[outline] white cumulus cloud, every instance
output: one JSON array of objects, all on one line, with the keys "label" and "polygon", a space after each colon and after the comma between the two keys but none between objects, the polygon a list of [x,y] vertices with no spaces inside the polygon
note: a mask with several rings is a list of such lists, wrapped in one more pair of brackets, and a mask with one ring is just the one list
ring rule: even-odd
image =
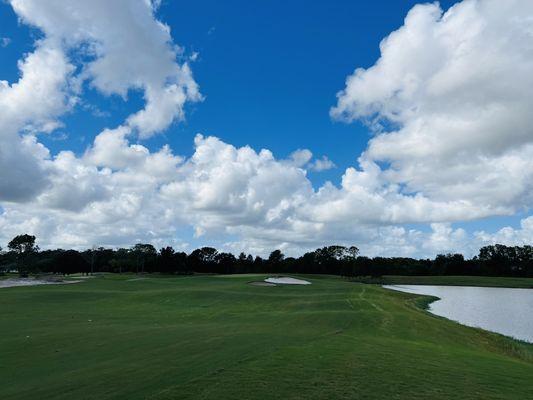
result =
[{"label": "white cumulus cloud", "polygon": [[[355,165],[343,171],[340,186],[329,182],[315,190],[306,171],[322,171],[336,167],[328,157],[317,158],[307,149],[297,150],[282,160],[266,149],[238,148],[213,136],[196,135],[192,157],[182,157],[167,146],[154,150],[136,142],[163,130],[185,117],[185,104],[203,99],[187,63],[180,61],[181,50],[173,43],[169,27],[153,16],[158,2],[121,0],[109,1],[11,0],[14,9],[24,23],[37,27],[43,34],[32,51],[19,61],[20,79],[13,83],[0,80],[0,242],[24,231],[38,236],[43,247],[127,246],[139,240],[187,248],[189,239],[208,244],[215,242],[225,249],[264,254],[277,247],[292,254],[331,243],[357,245],[368,255],[431,256],[439,252],[462,251],[471,255],[478,246],[491,242],[524,243],[531,240],[532,217],[524,218],[520,229],[504,228],[498,231],[469,233],[453,224],[457,222],[527,210],[533,200],[533,122],[531,89],[533,82],[532,4],[527,1],[465,0],[444,13],[437,4],[418,5],[411,10],[403,26],[382,41],[380,59],[368,69],[356,69],[339,95],[331,116],[347,121],[364,120],[375,134]],[[127,96],[133,90],[141,90],[146,100],[143,108],[132,113],[120,125],[102,130],[81,156],[66,150],[53,155],[38,139],[40,133],[51,132],[61,124],[61,116],[82,101],[87,84],[106,96]],[[408,223],[427,224],[429,228],[408,228]],[[194,238],[181,236],[186,229],[194,231]]]},{"label": "white cumulus cloud", "polygon": [[[403,26],[383,40],[380,46],[381,58],[369,69],[358,69],[347,79],[345,89],[338,94],[338,103],[331,111],[332,117],[348,121],[363,119],[376,131],[361,159],[370,162],[386,162],[388,166],[378,172],[386,181],[402,185],[405,192],[422,193],[430,200],[463,203],[467,209],[473,204],[491,214],[512,213],[531,204],[533,188],[533,121],[531,88],[533,84],[533,33],[532,25],[533,3],[525,0],[465,0],[443,13],[437,3],[415,6],[409,13]],[[454,220],[458,217],[452,212],[448,220]]]}]

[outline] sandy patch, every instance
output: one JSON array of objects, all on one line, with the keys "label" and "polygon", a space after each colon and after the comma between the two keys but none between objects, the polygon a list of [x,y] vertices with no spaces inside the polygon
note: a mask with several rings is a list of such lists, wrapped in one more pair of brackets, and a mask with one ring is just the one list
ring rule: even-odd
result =
[{"label": "sandy patch", "polygon": [[14,287],[23,286],[48,285],[66,284],[70,284],[82,282],[83,281],[77,280],[53,281],[35,279],[31,278],[12,278],[8,279],[0,280],[0,288]]},{"label": "sandy patch", "polygon": [[251,282],[248,282],[248,284],[255,286],[276,286],[276,284],[268,282],[262,281],[255,281]]},{"label": "sandy patch", "polygon": [[299,285],[307,285],[311,284],[311,282],[303,280],[290,277],[283,277],[279,276],[281,277],[271,277],[264,280],[264,282],[274,284]]}]

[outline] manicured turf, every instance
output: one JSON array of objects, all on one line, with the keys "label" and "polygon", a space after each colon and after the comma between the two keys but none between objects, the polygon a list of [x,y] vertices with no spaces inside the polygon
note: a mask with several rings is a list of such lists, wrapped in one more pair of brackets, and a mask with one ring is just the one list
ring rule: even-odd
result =
[{"label": "manicured turf", "polygon": [[374,282],[384,284],[405,284],[428,285],[444,285],[467,286],[501,287],[518,288],[533,288],[533,278],[499,277],[465,276],[402,276],[389,275],[373,279],[368,278],[362,279],[369,282]]},{"label": "manicured turf", "polygon": [[0,290],[0,399],[4,399],[366,399],[533,399],[533,346],[467,327],[431,315],[414,306],[428,299],[331,277],[305,277],[314,284],[306,286],[261,287],[248,285],[248,281],[263,278],[259,276],[150,277],[139,281],[133,276],[109,275],[72,285],[9,288]]}]

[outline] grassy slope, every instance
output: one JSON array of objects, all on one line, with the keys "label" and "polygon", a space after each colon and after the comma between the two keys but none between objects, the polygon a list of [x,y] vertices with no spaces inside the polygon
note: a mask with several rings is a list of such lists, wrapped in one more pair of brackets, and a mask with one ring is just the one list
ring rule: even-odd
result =
[{"label": "grassy slope", "polygon": [[336,278],[313,277],[311,286],[259,287],[247,285],[247,281],[259,277],[241,276],[215,276],[158,278],[130,281],[131,276],[108,276],[73,285],[0,289],[0,355],[0,399],[218,399],[450,399],[533,399],[533,346],[519,343],[497,335],[465,327],[426,313],[413,305],[424,300],[413,295],[385,290],[380,287],[347,282]]},{"label": "grassy slope", "polygon": [[389,275],[376,279],[383,284],[407,284],[430,285],[444,285],[467,286],[501,287],[520,288],[533,288],[533,278],[498,277],[468,276],[401,276]]}]

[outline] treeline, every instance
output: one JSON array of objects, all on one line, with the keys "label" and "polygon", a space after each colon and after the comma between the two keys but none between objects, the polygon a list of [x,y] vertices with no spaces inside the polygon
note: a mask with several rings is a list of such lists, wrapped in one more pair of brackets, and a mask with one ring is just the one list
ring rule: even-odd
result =
[{"label": "treeline", "polygon": [[158,250],[152,244],[137,244],[130,248],[110,249],[101,247],[82,251],[57,249],[40,251],[34,236],[28,235],[19,235],[10,242],[6,251],[0,250],[0,272],[18,272],[22,275],[33,273],[49,273],[62,274],[107,272],[122,273],[126,272],[143,273],[183,274],[202,273],[238,274],[247,273],[277,273],[330,274],[351,277],[363,276],[378,277],[384,275],[467,275],[533,277],[533,246],[516,246],[492,245],[481,248],[478,255],[471,259],[466,259],[460,254],[442,254],[433,259],[419,259],[395,257],[376,257],[372,258],[360,256],[358,247],[327,246],[305,254],[297,258],[287,257],[279,250],[274,250],[267,259],[243,253],[237,256],[208,247],[197,249],[188,254],[166,246]]}]

